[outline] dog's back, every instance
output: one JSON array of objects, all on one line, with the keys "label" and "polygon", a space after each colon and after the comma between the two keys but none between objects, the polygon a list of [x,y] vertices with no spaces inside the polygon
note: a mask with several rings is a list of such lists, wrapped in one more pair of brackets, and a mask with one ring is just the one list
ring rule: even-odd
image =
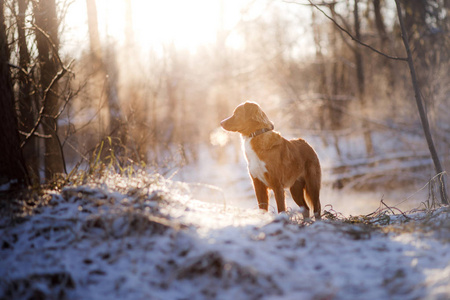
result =
[{"label": "dog's back", "polygon": [[271,132],[249,139],[244,139],[244,143],[249,144],[244,147],[248,158],[249,147],[251,144],[251,149],[255,152],[260,160],[264,162],[268,173],[268,182],[272,181],[275,183],[267,185],[270,187],[277,182],[282,184],[283,188],[288,188],[301,176],[313,175],[320,183],[321,177],[321,173],[319,161],[316,153],[310,145],[303,139],[286,140],[278,132]]}]

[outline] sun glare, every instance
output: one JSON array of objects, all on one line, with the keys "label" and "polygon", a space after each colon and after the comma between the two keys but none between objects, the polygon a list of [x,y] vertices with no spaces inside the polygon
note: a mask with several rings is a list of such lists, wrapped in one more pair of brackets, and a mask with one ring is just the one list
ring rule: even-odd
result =
[{"label": "sun glare", "polygon": [[135,2],[134,12],[135,18],[133,18],[136,37],[142,44],[152,44],[160,42],[167,43],[173,42],[179,46],[191,49],[201,44],[210,43],[215,41],[218,25],[219,6],[217,1],[200,0],[190,1],[149,1],[141,0]]},{"label": "sun glare", "polygon": [[[167,0],[163,1],[145,0],[131,0],[132,12],[133,39],[138,46],[146,49],[170,44],[193,51],[200,46],[214,43],[217,37],[217,33],[220,28],[228,29],[238,21],[240,9],[243,2],[236,0]],[[109,39],[121,43],[125,42],[126,12],[126,1],[96,0],[100,35],[104,39]],[[75,0],[69,12],[68,23],[74,30],[75,34],[86,37],[87,31],[86,6],[85,0]]]}]

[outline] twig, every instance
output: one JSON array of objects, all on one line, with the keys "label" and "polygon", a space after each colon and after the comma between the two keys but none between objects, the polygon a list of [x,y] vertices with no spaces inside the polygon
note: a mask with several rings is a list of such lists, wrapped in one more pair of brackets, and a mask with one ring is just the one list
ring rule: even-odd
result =
[{"label": "twig", "polygon": [[[391,207],[388,206],[383,200],[384,199],[381,199],[381,203],[389,209],[394,216],[395,214]],[[400,212],[403,216],[404,217],[407,219],[411,219],[411,218],[407,216],[404,212],[399,209],[395,207],[392,207],[395,209]]]},{"label": "twig", "polygon": [[413,197],[423,190],[428,186],[429,186],[431,182],[437,178],[437,177],[442,178],[442,176],[447,174],[446,170],[441,173],[439,173],[434,176],[423,186],[407,197],[403,200],[399,202],[396,204],[394,205],[399,205],[404,203],[404,202],[408,201]]},{"label": "twig", "polygon": [[60,116],[64,111],[70,101],[73,97],[77,96],[79,91],[77,91],[74,93],[73,94],[71,90],[65,98],[64,103],[62,107],[58,113],[56,115],[52,116],[53,118],[58,119]]},{"label": "twig", "polygon": [[[329,216],[329,215],[333,216],[334,219],[340,220],[345,219],[345,217],[341,212],[337,212],[333,207],[331,204],[326,204],[323,211],[324,212],[324,216]],[[329,209],[325,209],[328,207],[329,207]]]},{"label": "twig", "polygon": [[63,66],[63,63],[61,59],[58,54],[58,49],[51,38],[48,34],[48,33],[34,23],[31,23],[32,27],[29,29],[34,29],[40,32],[46,38],[52,49],[53,55],[56,59],[58,61],[59,65]]},{"label": "twig", "polygon": [[394,216],[395,214],[395,212],[385,203],[383,199],[381,199],[380,201],[389,211],[390,209],[390,211]]},{"label": "twig", "polygon": [[[34,132],[34,135],[41,138],[51,138],[51,135],[47,135],[36,132]],[[20,134],[24,136],[28,136],[29,134],[29,133],[19,130],[19,134]]]}]

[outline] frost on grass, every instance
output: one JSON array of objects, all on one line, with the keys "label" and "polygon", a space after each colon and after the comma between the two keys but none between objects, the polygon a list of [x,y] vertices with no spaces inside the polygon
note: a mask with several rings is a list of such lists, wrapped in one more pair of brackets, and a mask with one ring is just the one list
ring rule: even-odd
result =
[{"label": "frost on grass", "polygon": [[448,207],[408,213],[398,212],[384,205],[368,216],[344,217],[327,206],[323,221],[314,222],[302,219],[299,212],[293,211],[280,215],[198,201],[189,197],[189,186],[178,182],[173,182],[157,175],[137,174],[128,177],[111,174],[88,182],[17,199],[2,200],[0,227],[0,299],[251,299],[447,299],[450,295],[450,212]]}]

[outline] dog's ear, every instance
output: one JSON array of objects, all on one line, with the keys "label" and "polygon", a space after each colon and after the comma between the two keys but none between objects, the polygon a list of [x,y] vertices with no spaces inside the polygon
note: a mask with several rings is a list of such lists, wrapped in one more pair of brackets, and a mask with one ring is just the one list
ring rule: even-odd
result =
[{"label": "dog's ear", "polygon": [[273,131],[274,127],[273,123],[269,120],[267,116],[262,110],[257,103],[253,103],[252,107],[251,118],[255,121],[259,123],[264,124],[265,127],[270,128],[271,128]]}]

